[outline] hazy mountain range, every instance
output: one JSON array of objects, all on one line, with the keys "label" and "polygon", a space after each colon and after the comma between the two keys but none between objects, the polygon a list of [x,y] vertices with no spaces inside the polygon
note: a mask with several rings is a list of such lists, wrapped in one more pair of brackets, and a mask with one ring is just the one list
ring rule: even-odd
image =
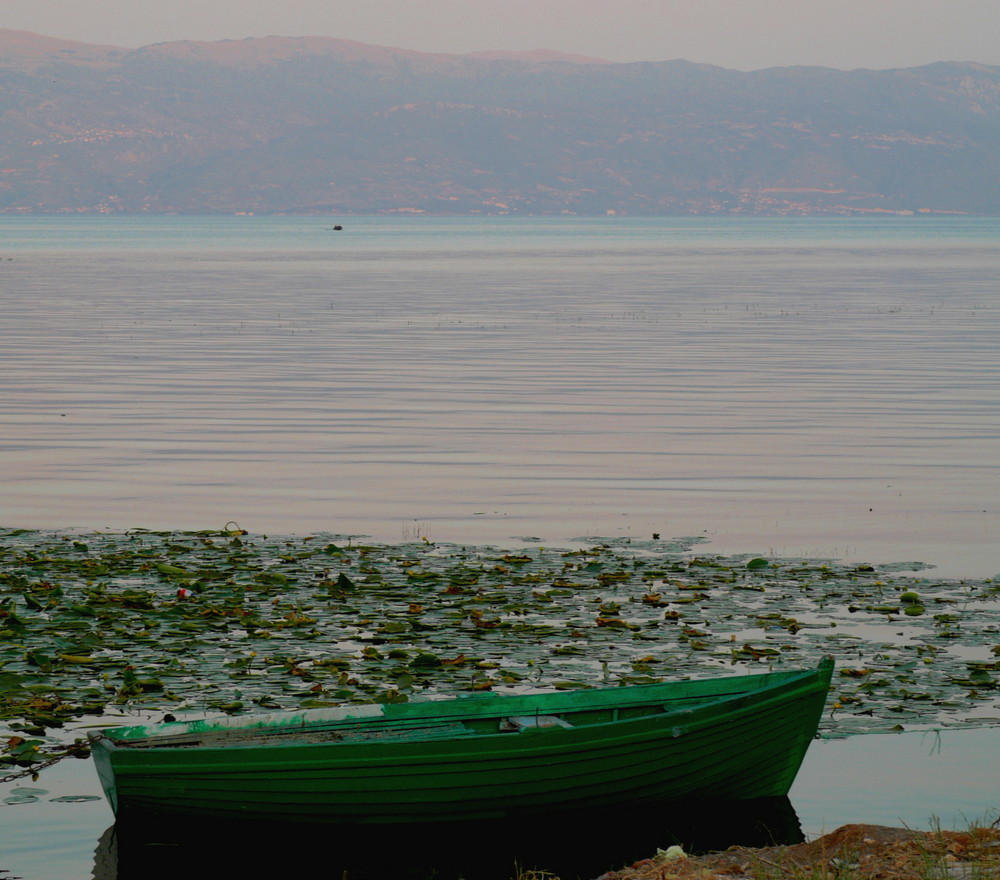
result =
[{"label": "hazy mountain range", "polygon": [[804,66],[742,72],[682,61],[619,64],[549,52],[436,55],[324,38],[273,37],[208,43],[176,42],[129,49],[69,42],[0,29],[0,212],[217,212],[428,213],[847,214],[888,211],[1000,213],[1000,68],[968,63],[940,63],[911,69],[842,71]]}]

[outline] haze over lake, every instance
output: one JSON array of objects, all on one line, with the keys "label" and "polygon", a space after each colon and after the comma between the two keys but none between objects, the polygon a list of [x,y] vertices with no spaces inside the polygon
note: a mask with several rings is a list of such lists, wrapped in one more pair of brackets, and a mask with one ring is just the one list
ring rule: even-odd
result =
[{"label": "haze over lake", "polygon": [[3,526],[218,529],[231,520],[254,532],[367,534],[381,541],[427,540],[511,544],[524,535],[555,544],[582,536],[703,536],[709,552],[825,556],[864,561],[924,561],[946,576],[989,576],[1000,570],[997,542],[1000,406],[998,219],[889,217],[857,220],[550,218],[0,217]]}]

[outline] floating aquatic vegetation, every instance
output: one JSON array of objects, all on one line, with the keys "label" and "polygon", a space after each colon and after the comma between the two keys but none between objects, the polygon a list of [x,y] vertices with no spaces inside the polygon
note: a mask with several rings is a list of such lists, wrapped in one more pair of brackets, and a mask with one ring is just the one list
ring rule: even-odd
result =
[{"label": "floating aquatic vegetation", "polygon": [[0,761],[24,762],[28,739],[60,736],[59,728],[113,713],[151,716],[192,711],[237,712],[409,699],[412,695],[502,689],[590,687],[815,664],[823,654],[834,654],[839,670],[823,730],[832,734],[989,722],[1000,717],[1000,595],[993,581],[948,581],[898,574],[893,567],[851,566],[830,562],[693,555],[694,540],[616,541],[587,538],[573,551],[532,544],[518,552],[422,542],[396,545],[365,544],[346,536],[267,537],[237,531],[66,534],[17,530],[0,533],[0,723],[8,732],[6,748],[0,738]]}]

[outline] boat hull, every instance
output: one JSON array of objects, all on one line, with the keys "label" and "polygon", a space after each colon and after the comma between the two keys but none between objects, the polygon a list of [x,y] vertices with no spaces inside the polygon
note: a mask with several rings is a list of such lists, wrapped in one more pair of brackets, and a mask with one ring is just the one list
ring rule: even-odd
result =
[{"label": "boat hull", "polygon": [[[377,721],[343,721],[333,725],[348,735],[333,742],[294,741],[227,744],[223,732],[208,737],[203,743],[157,746],[176,725],[146,728],[132,738],[109,730],[92,744],[100,776],[115,812],[199,815],[221,819],[248,818],[347,823],[403,823],[481,819],[573,809],[608,808],[706,798],[730,800],[786,796],[817,727],[829,688],[832,661],[817,669],[695,682],[485,700],[469,699],[388,707]],[[509,732],[483,732],[492,723],[534,708],[571,725]],[[307,729],[311,722],[306,713],[297,729]]]}]

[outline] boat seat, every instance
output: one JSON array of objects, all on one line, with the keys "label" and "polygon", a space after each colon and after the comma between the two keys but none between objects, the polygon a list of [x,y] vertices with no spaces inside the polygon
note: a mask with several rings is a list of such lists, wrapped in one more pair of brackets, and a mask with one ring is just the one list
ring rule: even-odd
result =
[{"label": "boat seat", "polygon": [[362,728],[337,731],[336,740],[344,743],[390,741],[411,741],[448,739],[473,733],[472,729],[460,722],[449,722],[428,725],[389,727],[376,729]]},{"label": "boat seat", "polygon": [[256,729],[203,731],[193,735],[188,734],[171,737],[164,736],[131,742],[132,748],[154,748],[165,744],[179,748],[221,748],[233,746],[257,746],[293,744],[340,743],[364,743],[388,741],[412,741],[446,739],[473,733],[471,729],[459,721],[428,724],[373,727],[361,725],[332,728],[311,728],[291,727],[280,729]]},{"label": "boat seat", "polygon": [[511,716],[501,719],[499,728],[500,732],[520,732],[528,730],[534,730],[560,728],[570,729],[574,726],[564,719],[554,715],[534,715],[532,716]]}]

